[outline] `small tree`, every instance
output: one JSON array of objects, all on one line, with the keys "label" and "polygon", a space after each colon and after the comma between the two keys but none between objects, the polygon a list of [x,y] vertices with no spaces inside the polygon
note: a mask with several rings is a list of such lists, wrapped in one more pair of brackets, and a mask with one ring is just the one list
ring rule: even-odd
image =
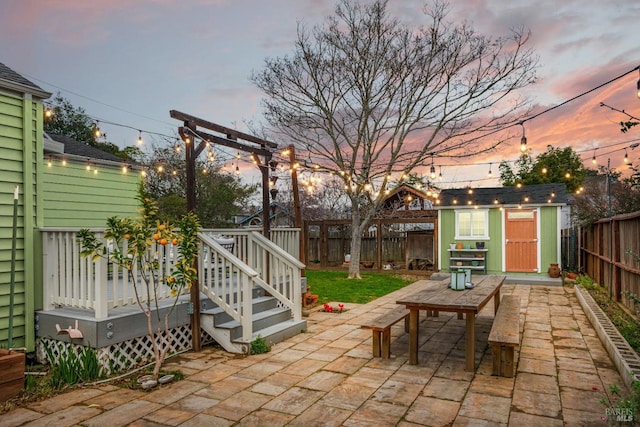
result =
[{"label": "small tree", "polygon": [[[173,341],[168,321],[183,290],[188,290],[197,278],[197,272],[193,265],[198,251],[197,233],[200,225],[196,215],[192,213],[183,216],[178,223],[176,232],[173,225],[158,220],[158,209],[154,200],[145,193],[141,183],[137,197],[141,204],[141,214],[137,219],[110,217],[107,221],[107,228],[103,237],[111,240],[113,246],[107,246],[91,231],[84,229],[78,233],[82,256],[89,257],[93,259],[106,258],[126,270],[130,282],[134,284],[135,295],[138,306],[147,318],[148,334],[152,343],[155,362],[152,376],[157,379],[160,369]],[[173,302],[162,318],[159,308],[159,291],[162,286],[170,286]],[[161,250],[171,244],[177,252],[173,269],[169,274],[165,274],[163,255],[169,257],[168,251]],[[156,324],[154,329],[154,317]]]}]

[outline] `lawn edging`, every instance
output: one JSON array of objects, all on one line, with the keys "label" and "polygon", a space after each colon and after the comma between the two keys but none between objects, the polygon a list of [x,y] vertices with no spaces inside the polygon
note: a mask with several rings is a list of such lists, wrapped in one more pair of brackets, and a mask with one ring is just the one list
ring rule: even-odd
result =
[{"label": "lawn edging", "polygon": [[631,388],[632,381],[640,379],[640,357],[633,349],[619,332],[615,326],[584,287],[580,285],[576,285],[574,289],[579,302],[594,328],[600,340],[605,347],[627,387]]}]

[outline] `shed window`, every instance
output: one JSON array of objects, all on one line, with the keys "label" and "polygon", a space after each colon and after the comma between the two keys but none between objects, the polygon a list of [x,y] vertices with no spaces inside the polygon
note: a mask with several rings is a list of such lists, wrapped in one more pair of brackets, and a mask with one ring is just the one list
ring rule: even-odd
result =
[{"label": "shed window", "polygon": [[455,239],[476,238],[482,238],[489,239],[488,230],[488,210],[481,210],[475,209],[473,210],[461,210],[455,211],[455,228],[456,226],[455,235]]}]

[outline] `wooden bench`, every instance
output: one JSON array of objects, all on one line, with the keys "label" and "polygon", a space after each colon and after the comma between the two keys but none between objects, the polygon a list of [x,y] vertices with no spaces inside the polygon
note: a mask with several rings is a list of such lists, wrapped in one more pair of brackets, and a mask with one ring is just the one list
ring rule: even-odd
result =
[{"label": "wooden bench", "polygon": [[493,323],[488,340],[491,346],[493,363],[493,375],[508,377],[513,377],[514,373],[514,348],[519,347],[520,335],[519,321],[520,319],[520,297],[515,295],[504,295],[501,300],[496,314]]},{"label": "wooden bench", "polygon": [[391,328],[392,326],[401,320],[405,319],[405,331],[408,332],[409,328],[408,317],[409,319],[409,310],[402,306],[399,306],[391,311],[374,319],[368,323],[360,326],[361,328],[370,329],[372,330],[373,338],[373,345],[372,352],[374,357],[382,357],[384,360],[390,358],[390,350]]}]

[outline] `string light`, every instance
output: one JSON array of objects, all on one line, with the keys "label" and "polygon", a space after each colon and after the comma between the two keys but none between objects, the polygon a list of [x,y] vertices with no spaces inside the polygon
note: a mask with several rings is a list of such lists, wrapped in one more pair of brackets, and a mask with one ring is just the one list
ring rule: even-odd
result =
[{"label": "string light", "polygon": [[430,177],[432,180],[436,178],[436,171],[434,165],[434,159],[432,154],[432,161],[430,169]]},{"label": "string light", "polygon": [[51,108],[48,105],[45,109],[44,114],[45,118],[51,118],[53,116],[53,112]]},{"label": "string light", "polygon": [[629,159],[628,158],[627,151],[625,148],[624,155],[624,163],[627,164]]},{"label": "string light", "polygon": [[438,178],[440,182],[441,181],[443,180],[443,177],[441,169],[442,167],[440,166],[439,168],[440,172],[439,170],[439,174]]},{"label": "string light", "polygon": [[96,121],[95,136],[97,138],[101,137],[102,134],[100,130],[100,122],[98,121]]},{"label": "string light", "polygon": [[492,163],[489,164],[489,169],[488,176],[491,177],[492,177],[493,173],[492,172],[491,166],[492,168]]},{"label": "string light", "polygon": [[522,133],[520,149],[521,152],[525,152],[527,149],[527,140],[525,135],[525,131],[524,122],[522,121],[518,123],[522,126]]},{"label": "string light", "polygon": [[142,145],[143,143],[142,135],[142,131],[140,130],[139,129],[138,145]]},{"label": "string light", "polygon": [[596,155],[596,151],[595,149],[593,155],[592,160],[592,164],[595,164],[593,165],[597,164]]}]

